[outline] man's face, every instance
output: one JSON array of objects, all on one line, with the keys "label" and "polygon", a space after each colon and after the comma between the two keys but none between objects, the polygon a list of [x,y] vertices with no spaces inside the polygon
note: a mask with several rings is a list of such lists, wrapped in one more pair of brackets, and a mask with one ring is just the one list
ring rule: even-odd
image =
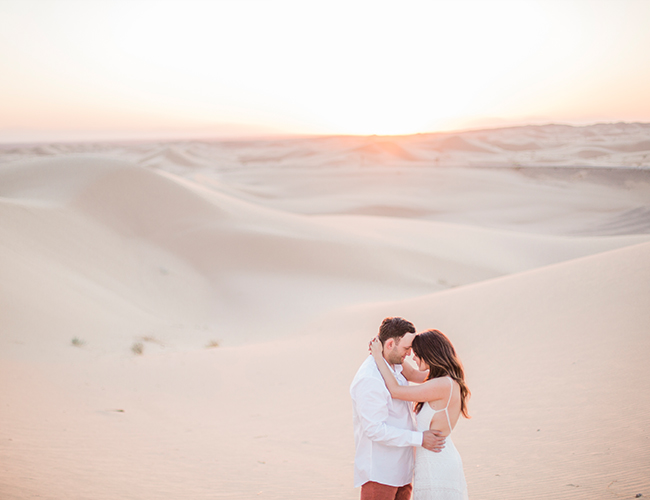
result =
[{"label": "man's face", "polygon": [[[410,354],[412,342],[415,336],[415,333],[406,333],[397,343],[393,345],[392,349],[384,349],[384,356],[387,361],[392,364],[402,364],[407,356]],[[397,339],[390,339],[394,341]]]}]

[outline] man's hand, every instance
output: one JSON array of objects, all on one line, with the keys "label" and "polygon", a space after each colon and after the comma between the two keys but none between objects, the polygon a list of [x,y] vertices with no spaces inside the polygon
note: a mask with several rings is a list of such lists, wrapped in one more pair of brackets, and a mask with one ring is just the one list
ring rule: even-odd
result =
[{"label": "man's hand", "polygon": [[423,432],[423,438],[422,447],[430,451],[435,452],[439,452],[444,448],[445,442],[445,437],[443,437],[441,432],[436,430],[434,431],[430,430]]}]

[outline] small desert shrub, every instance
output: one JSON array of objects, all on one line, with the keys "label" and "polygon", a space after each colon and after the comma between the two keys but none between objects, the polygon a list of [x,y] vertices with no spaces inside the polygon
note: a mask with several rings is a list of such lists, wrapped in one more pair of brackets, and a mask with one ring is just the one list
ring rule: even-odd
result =
[{"label": "small desert shrub", "polygon": [[206,346],[206,348],[215,348],[220,346],[219,342],[215,340],[211,340]]},{"label": "small desert shrub", "polygon": [[145,336],[141,337],[141,339],[143,342],[147,342],[159,344],[159,345],[164,346],[164,343],[153,336]]},{"label": "small desert shrub", "polygon": [[135,342],[131,347],[132,352],[137,355],[142,355],[144,350],[144,346],[142,342]]},{"label": "small desert shrub", "polygon": [[74,337],[71,342],[72,345],[78,347],[82,347],[85,343],[85,342],[77,337]]}]

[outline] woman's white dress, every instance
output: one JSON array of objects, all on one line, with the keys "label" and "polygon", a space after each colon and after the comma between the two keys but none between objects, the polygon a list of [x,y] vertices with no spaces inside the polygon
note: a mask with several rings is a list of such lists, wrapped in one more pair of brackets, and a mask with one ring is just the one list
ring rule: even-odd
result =
[{"label": "woman's white dress", "polygon": [[[416,448],[413,488],[413,500],[467,500],[468,496],[466,483],[463,469],[462,460],[451,438],[451,434],[446,438],[445,446],[441,452],[435,453],[420,447]],[[449,399],[446,408],[434,411],[428,403],[424,403],[422,409],[416,416],[418,431],[424,431],[429,430],[430,423],[435,413],[445,411],[450,430],[451,425],[447,408],[451,399],[453,383],[449,377],[451,387]]]}]

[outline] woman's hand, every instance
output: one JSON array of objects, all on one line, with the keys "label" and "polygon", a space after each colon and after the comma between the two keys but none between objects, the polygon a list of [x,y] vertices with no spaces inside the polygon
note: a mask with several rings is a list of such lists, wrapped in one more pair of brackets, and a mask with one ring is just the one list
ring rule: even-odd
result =
[{"label": "woman's hand", "polygon": [[371,341],[370,346],[370,350],[375,360],[380,360],[383,355],[383,346],[380,340],[376,337]]}]

